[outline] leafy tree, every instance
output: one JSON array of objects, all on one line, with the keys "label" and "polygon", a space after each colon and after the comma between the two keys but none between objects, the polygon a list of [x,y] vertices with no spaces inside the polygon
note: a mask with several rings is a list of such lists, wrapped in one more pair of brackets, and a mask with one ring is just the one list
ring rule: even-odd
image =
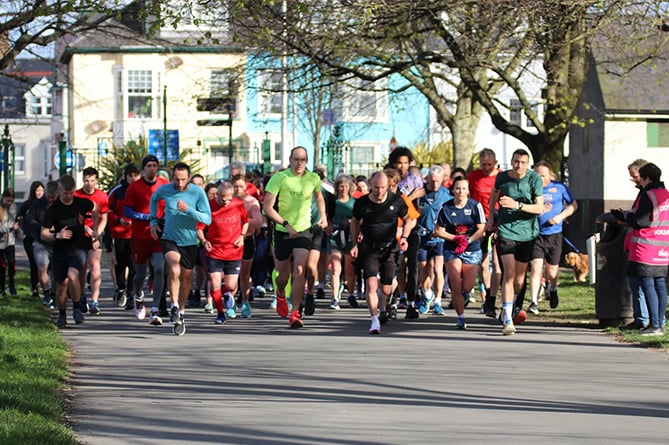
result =
[{"label": "leafy tree", "polygon": [[[110,190],[119,180],[123,176],[123,172],[126,166],[130,164],[136,164],[141,170],[141,161],[149,152],[146,138],[140,135],[136,140],[131,140],[123,145],[113,145],[106,156],[100,158],[99,170],[100,176],[99,182],[100,186],[103,190]],[[166,167],[170,172],[176,162],[182,161],[188,163],[191,169],[191,174],[199,173],[201,169],[201,161],[200,157],[196,156],[192,149],[188,148],[180,150],[180,157],[179,161],[168,160]]]},{"label": "leafy tree", "polygon": [[[487,111],[498,129],[517,138],[529,148],[536,159],[559,161],[570,124],[579,123],[575,113],[584,83],[590,48],[595,37],[608,36],[619,46],[634,48],[657,37],[664,2],[651,0],[637,2],[620,0],[589,1],[585,0],[475,0],[471,1],[451,0],[352,0],[344,2],[325,2],[314,0],[286,3],[285,11],[278,0],[229,0],[228,5],[238,39],[251,45],[274,50],[278,54],[301,54],[322,71],[334,77],[355,77],[371,81],[399,73],[407,82],[405,88],[416,87],[436,110],[438,118],[452,133],[455,165],[465,167],[469,165],[475,132],[482,112]],[[652,45],[643,45],[645,52],[637,54],[639,62],[653,57],[664,43],[662,38],[656,38]],[[523,111],[532,124],[532,128],[523,127],[511,118],[511,111]],[[499,100],[502,91],[518,100],[518,109],[511,110],[509,101]],[[615,33],[622,25],[635,24],[635,33]],[[528,94],[527,79],[533,83],[534,94]],[[544,110],[538,110],[537,96]]]},{"label": "leafy tree", "polygon": [[11,0],[2,2],[0,9],[0,72],[8,67],[18,55],[25,52],[39,55],[39,49],[50,45],[65,36],[74,36],[88,30],[97,29],[101,23],[112,17],[118,17],[122,14],[130,14],[139,22],[146,19],[151,15],[157,16],[161,1],[142,0],[135,2],[128,6],[128,2],[116,0]]},{"label": "leafy tree", "polygon": [[442,141],[431,147],[424,141],[417,144],[411,149],[415,162],[417,166],[428,167],[435,165],[439,165],[443,163],[447,163],[451,164],[453,161],[453,149],[451,141]]}]

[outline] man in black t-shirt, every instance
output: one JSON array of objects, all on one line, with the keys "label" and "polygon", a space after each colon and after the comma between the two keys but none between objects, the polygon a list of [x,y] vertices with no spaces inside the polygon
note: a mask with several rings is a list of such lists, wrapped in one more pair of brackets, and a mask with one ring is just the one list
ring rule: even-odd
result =
[{"label": "man in black t-shirt", "polygon": [[[351,223],[351,237],[357,242],[352,248],[350,253],[352,257],[357,259],[358,263],[363,270],[363,275],[366,285],[366,298],[372,321],[369,334],[380,334],[381,330],[380,325],[389,319],[385,309],[387,300],[392,290],[392,283],[395,275],[399,251],[408,249],[407,238],[416,222],[408,218],[408,209],[401,196],[388,191],[388,178],[384,172],[375,172],[371,180],[371,192],[357,200],[354,205]],[[398,217],[403,220],[401,236],[398,244],[396,237],[398,229]],[[379,282],[377,276],[380,272],[382,298],[380,302],[377,293]]]},{"label": "man in black t-shirt", "polygon": [[57,285],[57,302],[59,310],[59,316],[55,324],[61,328],[67,325],[66,313],[68,289],[73,302],[73,311],[72,315],[76,324],[84,323],[84,316],[80,309],[79,301],[81,294],[81,287],[79,281],[79,274],[84,265],[86,257],[86,252],[92,248],[92,242],[96,241],[92,228],[85,225],[86,214],[91,215],[94,205],[92,201],[74,196],[75,186],[75,179],[69,175],[63,175],[58,182],[58,200],[48,208],[41,230],[41,239],[47,242],[53,241],[54,245],[53,258],[52,262],[54,279]]}]

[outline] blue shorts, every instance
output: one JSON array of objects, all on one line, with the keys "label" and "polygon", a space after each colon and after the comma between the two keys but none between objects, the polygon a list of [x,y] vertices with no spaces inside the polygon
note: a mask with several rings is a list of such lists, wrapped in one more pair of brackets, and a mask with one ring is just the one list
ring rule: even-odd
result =
[{"label": "blue shorts", "polygon": [[438,242],[433,244],[424,244],[420,246],[418,253],[418,260],[421,262],[425,262],[429,259],[433,258],[437,256],[444,256],[444,242]]},{"label": "blue shorts", "polygon": [[466,251],[460,254],[456,254],[453,250],[444,250],[444,259],[445,263],[452,260],[456,259],[460,259],[463,264],[474,265],[480,265],[482,261],[482,250],[479,250],[472,251]]}]

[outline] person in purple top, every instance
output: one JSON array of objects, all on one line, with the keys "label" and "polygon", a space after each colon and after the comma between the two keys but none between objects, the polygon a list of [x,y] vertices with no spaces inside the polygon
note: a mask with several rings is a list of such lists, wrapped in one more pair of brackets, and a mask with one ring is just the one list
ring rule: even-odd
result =
[{"label": "person in purple top", "polygon": [[[417,297],[419,272],[418,251],[420,247],[421,240],[417,229],[413,229],[408,238],[408,247],[403,257],[406,261],[406,270],[405,274],[401,274],[403,262],[401,259],[399,268],[398,281],[403,275],[405,278],[405,283],[406,301],[403,295],[400,295],[400,308],[406,305],[406,319],[419,319],[418,301]],[[405,147],[397,147],[389,154],[389,165],[400,172],[401,177],[398,187],[398,192],[408,198],[418,208],[417,201],[425,196],[425,191],[423,179],[419,176],[410,173],[410,167],[414,159],[411,151]]]}]

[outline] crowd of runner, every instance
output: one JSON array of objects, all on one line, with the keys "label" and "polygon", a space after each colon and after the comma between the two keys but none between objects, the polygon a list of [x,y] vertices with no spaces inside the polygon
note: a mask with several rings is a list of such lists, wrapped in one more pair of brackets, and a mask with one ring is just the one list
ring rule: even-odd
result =
[{"label": "crowd of runner", "polygon": [[[530,168],[530,154],[521,148],[513,153],[510,170],[499,169],[494,150],[484,149],[478,155],[479,168],[469,172],[442,164],[419,170],[409,149],[399,146],[390,153],[388,166],[368,177],[339,174],[332,184],[322,168],[307,170],[307,150],[296,146],[289,155],[290,167],[263,177],[246,171],[243,162],[232,163],[229,178],[208,184],[185,163],[178,162],[170,172],[160,169],[158,157],[148,154],[139,165],[128,165],[117,185],[107,193],[98,188],[98,171],[90,166],[83,170],[83,186],[77,189],[73,176],[65,175],[56,181],[32,183],[28,198],[17,212],[12,190],[4,190],[0,212],[0,291],[14,294],[14,233],[20,233],[30,264],[32,294],[57,311],[56,326],[66,327],[69,300],[73,322],[84,323],[85,313],[101,315],[101,262],[104,251],[109,253],[115,305],[133,312],[136,318],[156,327],[170,320],[175,336],[186,333],[186,310],[201,310],[212,315],[212,322],[220,326],[233,317],[251,318],[253,300],[259,296],[274,294],[270,307],[294,329],[302,328],[329,286],[331,296],[328,307],[333,312],[345,305],[356,308],[364,301],[371,317],[369,334],[380,334],[383,325],[393,318],[417,319],[429,313],[446,316],[448,309],[456,316],[455,329],[466,330],[465,307],[476,302],[480,293],[481,313],[500,320],[503,335],[513,335],[529,313],[537,315],[544,292],[551,308],[558,307],[558,267],[562,253],[562,222],[577,210],[577,204],[565,185],[556,180],[550,164],[542,160]],[[529,302],[525,305],[528,264],[532,269]]]}]

